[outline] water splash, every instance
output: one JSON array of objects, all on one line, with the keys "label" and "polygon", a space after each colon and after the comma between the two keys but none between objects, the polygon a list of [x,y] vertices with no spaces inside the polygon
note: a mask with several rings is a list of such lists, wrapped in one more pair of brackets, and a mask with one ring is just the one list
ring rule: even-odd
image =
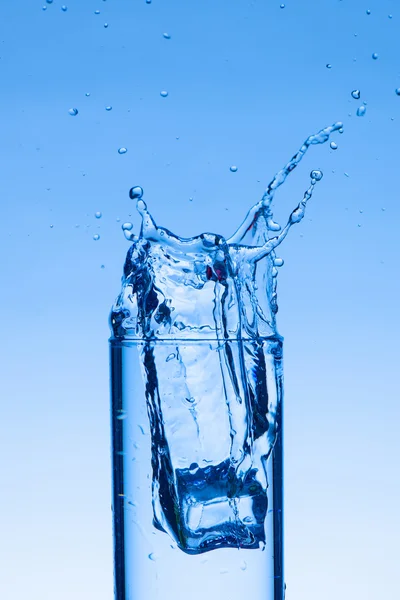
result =
[{"label": "water splash", "polygon": [[190,238],[182,238],[156,223],[143,199],[143,190],[137,186],[131,188],[141,219],[140,236],[134,236],[132,223],[123,223],[124,236],[132,243],[125,262],[121,292],[112,310],[111,321],[114,342],[140,340],[138,347],[145,386],[152,446],[153,490],[153,521],[156,528],[167,533],[182,550],[190,554],[198,554],[222,547],[264,549],[266,544],[265,523],[268,507],[267,462],[279,433],[282,395],[282,339],[276,328],[277,298],[276,292],[278,271],[284,262],[274,253],[294,225],[301,221],[316,186],[324,177],[320,169],[311,170],[309,183],[300,201],[292,211],[283,227],[273,219],[272,203],[277,191],[299,164],[311,146],[328,142],[332,134],[342,129],[342,123],[336,123],[308,137],[297,152],[269,183],[260,201],[251,208],[234,234],[228,238],[209,232]]}]

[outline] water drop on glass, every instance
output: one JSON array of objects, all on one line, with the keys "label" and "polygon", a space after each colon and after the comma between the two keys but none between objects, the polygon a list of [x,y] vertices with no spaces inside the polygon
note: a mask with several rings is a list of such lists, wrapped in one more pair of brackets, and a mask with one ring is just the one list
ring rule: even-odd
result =
[{"label": "water drop on glass", "polygon": [[100,211],[96,211],[98,212],[95,212],[95,217],[96,219],[100,219],[102,217],[102,213]]},{"label": "water drop on glass", "polygon": [[160,96],[164,98],[166,98],[168,96],[168,92],[164,90],[160,92]]},{"label": "water drop on glass", "polygon": [[130,189],[129,194],[130,199],[141,199],[143,195],[143,191],[142,187],[138,186],[135,186]]},{"label": "water drop on glass", "polygon": [[109,112],[110,111],[112,110],[112,106],[107,106],[106,105],[105,110]]},{"label": "water drop on glass", "polygon": [[164,34],[163,32],[163,37],[168,40],[172,38],[171,37],[170,34],[169,34],[165,32]]},{"label": "water drop on glass", "polygon": [[121,147],[118,149],[118,153],[122,155],[123,154],[127,153],[127,148],[123,147]]},{"label": "water drop on glass", "polygon": [[328,63],[327,65],[326,63],[326,68],[329,69],[333,68],[332,67],[332,65]]},{"label": "water drop on glass", "polygon": [[93,240],[96,241],[98,241],[100,239],[100,235],[98,234],[94,234],[93,236]]},{"label": "water drop on glass", "polygon": [[337,150],[338,147],[336,143],[332,141],[330,144],[330,148],[333,150]]},{"label": "water drop on glass", "polygon": [[323,178],[323,174],[321,170],[313,170],[312,172],[311,170],[310,177],[313,179],[317,181],[319,181]]},{"label": "water drop on glass", "polygon": [[76,116],[78,113],[78,109],[76,108],[70,108],[68,111],[71,116]]},{"label": "water drop on glass", "polygon": [[274,261],[274,266],[279,267],[283,266],[284,264],[284,260],[281,258],[275,258]]},{"label": "water drop on glass", "polygon": [[233,165],[230,167],[230,171],[234,173],[237,172],[238,168],[237,166]]},{"label": "water drop on glass", "polygon": [[395,90],[396,95],[400,96],[400,87]]},{"label": "water drop on glass", "polygon": [[373,53],[372,56],[373,59],[376,60],[378,59],[378,55],[377,53]]},{"label": "water drop on glass", "polygon": [[361,94],[360,95],[360,91],[357,89],[351,92],[352,97],[355,99],[359,99]]},{"label": "water drop on glass", "polygon": [[356,115],[360,117],[364,116],[366,112],[366,107],[363,105],[357,109]]}]

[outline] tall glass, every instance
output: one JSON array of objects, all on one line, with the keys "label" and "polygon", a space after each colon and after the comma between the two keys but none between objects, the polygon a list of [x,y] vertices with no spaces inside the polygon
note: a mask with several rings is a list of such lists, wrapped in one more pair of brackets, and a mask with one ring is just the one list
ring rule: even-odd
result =
[{"label": "tall glass", "polygon": [[[283,559],[282,366],[282,338],[276,335],[268,337],[242,340],[192,339],[145,340],[121,336],[110,339],[111,355],[113,498],[115,581],[115,600],[284,600]],[[235,426],[247,419],[247,430],[255,439],[265,424],[267,412],[273,413],[274,433],[271,448],[257,448],[256,441],[250,452],[244,439],[241,448],[237,437],[240,427]],[[242,363],[241,381],[234,382],[244,401],[227,406],[227,381],[221,374],[227,356]],[[256,462],[258,452],[263,473],[252,467],[249,460]],[[190,397],[189,389],[196,389],[196,397]],[[255,456],[242,458],[249,452]]]}]

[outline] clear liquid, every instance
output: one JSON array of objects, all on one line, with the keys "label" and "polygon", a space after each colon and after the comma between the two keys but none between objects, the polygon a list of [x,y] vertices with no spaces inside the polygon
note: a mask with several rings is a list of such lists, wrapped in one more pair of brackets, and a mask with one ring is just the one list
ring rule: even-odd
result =
[{"label": "clear liquid", "polygon": [[[113,461],[114,486],[113,503],[115,543],[115,583],[117,600],[203,600],[238,599],[250,594],[253,600],[283,600],[282,427],[282,397],[281,339],[251,341],[265,358],[251,373],[252,384],[264,389],[236,419],[237,434],[253,427],[253,437],[261,440],[268,429],[265,406],[260,405],[268,398],[277,432],[271,452],[266,451],[266,439],[258,456],[246,456],[246,443],[241,450],[244,456],[241,470],[229,470],[232,453],[232,422],[234,407],[223,401],[224,376],[220,361],[221,350],[217,341],[157,341],[152,343],[113,341],[111,345]],[[182,404],[182,396],[177,392],[182,385],[194,386],[190,367],[196,363],[199,374],[208,373],[201,383],[204,394],[196,397],[194,407]],[[161,398],[157,415],[162,416],[163,428],[152,415],[149,384],[152,380],[158,391],[153,397]],[[146,352],[152,354],[154,370],[143,376],[143,356]],[[238,354],[241,342],[231,342],[232,354]],[[185,373],[176,368],[180,361],[185,363]],[[164,427],[165,440],[158,438]],[[229,401],[236,402],[238,398],[229,396]],[[247,415],[254,415],[250,422]]]}]

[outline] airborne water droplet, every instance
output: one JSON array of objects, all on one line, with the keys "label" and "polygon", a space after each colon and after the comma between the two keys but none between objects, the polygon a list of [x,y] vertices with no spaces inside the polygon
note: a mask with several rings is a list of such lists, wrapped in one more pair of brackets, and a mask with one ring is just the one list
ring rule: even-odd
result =
[{"label": "airborne water droplet", "polygon": [[131,231],[133,228],[133,224],[130,222],[126,222],[121,226],[123,231]]},{"label": "airborne water droplet", "polygon": [[90,95],[90,92],[86,92],[85,95],[87,97],[91,96]]},{"label": "airborne water droplet", "polygon": [[100,10],[96,9],[94,12],[94,14],[99,15],[100,14]]},{"label": "airborne water droplet", "polygon": [[233,165],[230,167],[230,171],[234,173],[237,172],[238,168],[237,166]]},{"label": "airborne water droplet", "polygon": [[63,5],[62,7],[61,5],[61,9],[64,13],[65,12],[68,10],[67,6]]},{"label": "airborne water droplet", "polygon": [[70,108],[68,111],[71,116],[76,116],[78,113],[78,109],[76,108]]},{"label": "airborne water droplet", "polygon": [[52,4],[53,2],[53,0],[46,0],[48,4]]},{"label": "airborne water droplet", "polygon": [[355,99],[359,99],[361,94],[360,95],[360,91],[357,89],[351,92],[352,97]]},{"label": "airborne water droplet", "polygon": [[93,236],[93,240],[96,241],[98,241],[100,239],[100,235],[98,234],[94,234]]},{"label": "airborne water droplet", "polygon": [[333,150],[337,150],[338,146],[335,142],[332,141],[330,144],[330,148]]},{"label": "airborne water droplet", "polygon": [[135,186],[130,189],[129,194],[130,199],[141,199],[143,195],[143,191],[142,187],[138,186]]},{"label": "airborne water droplet", "polygon": [[171,37],[170,34],[165,32],[164,34],[163,32],[163,37],[168,40],[172,38]]},{"label": "airborne water droplet", "polygon": [[121,147],[118,149],[118,153],[122,155],[123,154],[127,153],[127,148],[123,147]]},{"label": "airborne water droplet", "polygon": [[320,170],[312,170],[310,174],[311,179],[313,179],[317,181],[320,181],[323,177],[323,172]]},{"label": "airborne water droplet", "polygon": [[102,217],[102,213],[100,211],[96,211],[98,212],[95,212],[95,215],[96,219],[100,219]]},{"label": "airborne water droplet", "polygon": [[326,63],[326,68],[329,69],[333,68],[332,67],[332,66],[329,62],[327,65]]},{"label": "airborne water droplet", "polygon": [[168,92],[164,90],[160,92],[160,96],[164,98],[168,97]]},{"label": "airborne water droplet", "polygon": [[[154,553],[150,553],[148,556],[148,557],[150,560],[155,562],[156,561],[156,557]],[[147,3],[149,3],[148,1]]]},{"label": "airborne water droplet", "polygon": [[280,258],[275,258],[274,261],[274,266],[279,267],[283,266],[284,264],[284,259]]},{"label": "airborne water droplet", "polygon": [[285,4],[282,3],[280,6],[281,9],[284,9],[285,8]]},{"label": "airborne water droplet", "polygon": [[108,26],[108,23],[104,23],[104,28],[108,28],[109,24]]},{"label": "airborne water droplet", "polygon": [[364,104],[357,109],[356,115],[360,117],[364,116],[366,112],[366,107]]},{"label": "airborne water droplet", "polygon": [[146,0],[146,4],[151,4],[152,0]]},{"label": "airborne water droplet", "polygon": [[371,14],[371,10],[369,9],[367,9],[366,12],[367,15],[370,15]]},{"label": "airborne water droplet", "polygon": [[378,55],[377,53],[373,53],[372,56],[373,59],[376,60],[378,59]]},{"label": "airborne water droplet", "polygon": [[396,95],[400,96],[400,87],[395,90]]},{"label": "airborne water droplet", "polygon": [[112,106],[107,106],[106,105],[105,110],[109,112],[110,111],[112,110]]}]

